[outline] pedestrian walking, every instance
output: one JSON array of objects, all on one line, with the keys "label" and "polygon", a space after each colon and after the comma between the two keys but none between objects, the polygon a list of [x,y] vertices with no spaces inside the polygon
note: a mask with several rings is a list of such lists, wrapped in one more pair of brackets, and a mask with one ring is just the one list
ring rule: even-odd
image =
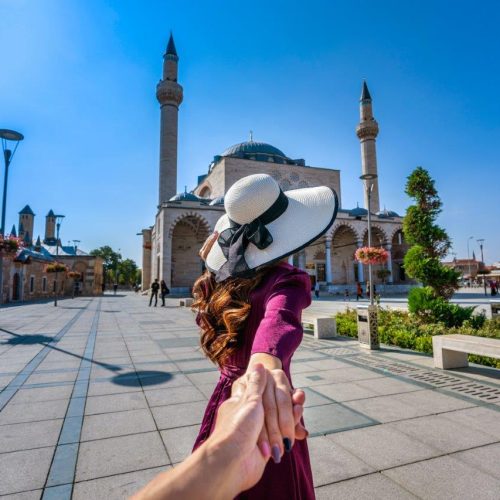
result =
[{"label": "pedestrian walking", "polygon": [[118,283],[114,283],[113,285],[113,289],[114,295],[116,295],[118,287]]},{"label": "pedestrian walking", "polygon": [[256,174],[238,180],[227,192],[225,198],[226,213],[217,222],[214,233],[200,255],[206,263],[207,270],[196,282],[193,288],[194,308],[198,312],[196,320],[201,330],[201,347],[207,357],[219,367],[221,373],[219,381],[209,401],[194,448],[200,447],[212,434],[219,406],[230,397],[236,380],[250,371],[256,363],[261,363],[271,372],[264,409],[274,408],[274,412],[266,420],[261,443],[272,455],[259,482],[245,492],[243,498],[250,500],[269,498],[276,500],[311,500],[315,498],[313,480],[306,440],[293,443],[292,422],[281,421],[281,415],[276,409],[282,399],[289,401],[293,393],[290,365],[294,353],[302,339],[301,313],[311,304],[311,281],[307,273],[288,264],[285,258],[319,238],[328,231],[335,220],[338,207],[337,195],[326,186],[282,192],[276,181],[270,175]]},{"label": "pedestrian walking", "polygon": [[165,307],[165,298],[170,292],[169,288],[167,286],[165,281],[163,280],[161,280],[160,287],[161,293],[162,307]]},{"label": "pedestrian walking", "polygon": [[363,298],[363,292],[362,287],[360,282],[357,282],[356,289],[356,299],[358,302],[360,298]]},{"label": "pedestrian walking", "polygon": [[314,288],[315,297],[318,299],[319,298],[320,286],[318,281],[316,281]]},{"label": "pedestrian walking", "polygon": [[151,293],[149,305],[150,306],[152,305],[153,297],[155,300],[155,305],[154,303],[155,308],[157,306],[158,298],[158,292],[160,288],[160,284],[158,283],[158,279],[156,278],[154,282],[151,285]]},{"label": "pedestrian walking", "polygon": [[349,290],[346,288],[344,292],[344,300],[346,301],[350,301],[350,297]]}]

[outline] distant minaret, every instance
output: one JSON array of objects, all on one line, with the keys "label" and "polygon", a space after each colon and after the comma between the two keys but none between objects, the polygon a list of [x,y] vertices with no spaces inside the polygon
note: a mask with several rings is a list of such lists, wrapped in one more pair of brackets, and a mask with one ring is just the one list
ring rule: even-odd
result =
[{"label": "distant minaret", "polygon": [[34,226],[34,219],[35,215],[29,205],[26,205],[19,213],[19,236],[26,244],[30,245],[32,241]]},{"label": "distant minaret", "polygon": [[44,243],[49,244],[55,244],[56,239],[55,238],[56,217],[52,209],[51,209],[46,216],[45,233]]},{"label": "distant minaret", "polygon": [[163,68],[163,77],[157,85],[156,96],[160,104],[161,110],[160,145],[159,201],[159,206],[175,195],[177,191],[177,151],[178,129],[178,108],[183,99],[183,91],[182,86],[177,83],[178,67],[178,58],[172,34],[171,34],[164,57]]},{"label": "distant minaret", "polygon": [[[366,82],[364,80],[360,102],[360,122],[356,130],[357,135],[360,140],[361,147],[362,169],[362,174],[378,174],[377,167],[376,146],[375,141],[379,131],[378,123],[374,120],[372,109],[372,100]],[[371,205],[370,209],[373,214],[380,210],[378,178],[373,181],[373,189],[371,193]],[[368,209],[368,197],[365,189],[365,208]]]}]

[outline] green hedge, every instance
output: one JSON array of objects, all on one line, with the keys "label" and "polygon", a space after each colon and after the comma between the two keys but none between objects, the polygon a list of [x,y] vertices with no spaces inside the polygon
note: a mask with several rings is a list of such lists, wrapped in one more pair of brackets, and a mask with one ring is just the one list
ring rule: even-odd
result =
[{"label": "green hedge", "polygon": [[[473,335],[500,339],[500,319],[485,320],[482,327],[477,328],[474,321],[466,321],[459,327],[448,327],[443,323],[423,323],[416,317],[404,311],[379,308],[378,323],[379,338],[381,343],[400,347],[426,353],[432,354],[432,336],[436,335],[457,334]],[[338,334],[351,337],[357,338],[357,328],[356,311],[348,308],[345,312],[337,313],[336,318]],[[482,356],[469,355],[469,361],[488,366],[500,368],[500,360]]]}]

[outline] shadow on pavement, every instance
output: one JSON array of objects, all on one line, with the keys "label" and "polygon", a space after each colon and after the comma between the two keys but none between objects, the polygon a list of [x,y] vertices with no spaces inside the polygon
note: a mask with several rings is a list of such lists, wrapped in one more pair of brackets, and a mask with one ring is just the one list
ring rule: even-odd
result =
[{"label": "shadow on pavement", "polygon": [[0,331],[8,334],[12,336],[12,338],[4,342],[0,342],[0,345],[30,345],[39,344],[54,350],[79,359],[88,361],[101,367],[117,373],[122,370],[121,366],[97,361],[76,354],[61,348],[56,347],[53,343],[58,341],[50,337],[38,334],[34,335],[24,334],[17,334],[0,327]]},{"label": "shadow on pavement", "polygon": [[131,372],[117,375],[112,378],[112,382],[118,385],[133,387],[137,387],[161,384],[171,379],[172,375],[171,373],[159,371],[139,371],[137,372]]}]

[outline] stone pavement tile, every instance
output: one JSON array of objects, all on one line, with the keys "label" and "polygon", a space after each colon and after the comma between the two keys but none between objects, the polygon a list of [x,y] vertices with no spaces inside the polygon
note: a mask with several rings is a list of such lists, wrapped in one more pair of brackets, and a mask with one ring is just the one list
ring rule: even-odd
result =
[{"label": "stone pavement tile", "polygon": [[334,403],[325,405],[309,407],[304,408],[304,420],[307,428],[311,435],[326,434],[369,425],[373,425],[373,422],[368,418],[341,405]]},{"label": "stone pavement tile", "polygon": [[472,408],[449,412],[442,415],[445,418],[454,422],[472,427],[495,437],[500,440],[500,412],[487,408],[479,407]]},{"label": "stone pavement tile", "polygon": [[316,371],[301,373],[293,377],[294,386],[299,387],[303,387],[320,385],[328,383],[346,382],[350,382],[358,380],[378,378],[383,376],[368,370],[356,367],[351,367],[343,369],[335,369],[320,371]]},{"label": "stone pavement tile", "polygon": [[414,500],[418,498],[416,497],[400,486],[386,477],[378,473],[349,480],[321,487],[315,490],[317,500],[330,500],[334,499],[345,500]]},{"label": "stone pavement tile", "polygon": [[180,371],[199,370],[208,370],[216,368],[213,363],[206,359],[201,360],[185,361],[179,361],[175,363]]},{"label": "stone pavement tile", "polygon": [[325,359],[316,360],[312,361],[308,361],[306,364],[312,368],[312,370],[328,370],[341,368],[344,369],[350,368],[353,366],[336,359],[327,358]]},{"label": "stone pavement tile", "polygon": [[57,382],[73,382],[77,377],[77,373],[75,370],[70,372],[64,372],[46,373],[42,372],[42,373],[35,372],[27,379],[26,384],[37,384]]},{"label": "stone pavement tile", "polygon": [[0,454],[0,469],[1,473],[0,486],[0,495],[10,494],[14,493],[43,488],[50,466],[54,450],[54,447],[49,447],[30,450]]},{"label": "stone pavement tile", "polygon": [[181,353],[173,353],[168,356],[170,360],[174,361],[183,360],[195,360],[206,359],[205,356],[199,351],[198,350],[194,351]]},{"label": "stone pavement tile", "polygon": [[497,438],[470,427],[450,421],[440,415],[432,415],[392,423],[387,426],[395,429],[443,452],[450,453],[495,442]]},{"label": "stone pavement tile", "polygon": [[493,444],[456,453],[450,456],[454,458],[466,463],[470,466],[483,472],[491,475],[500,481],[500,443]]},{"label": "stone pavement tile", "polygon": [[61,399],[61,400],[14,404],[12,402],[7,405],[0,414],[0,425],[18,423],[57,419],[65,416],[69,399]]},{"label": "stone pavement tile", "polygon": [[17,493],[9,495],[1,495],[0,498],[3,500],[40,500],[42,496],[43,490],[41,489],[37,489],[39,490],[33,490],[20,493]]},{"label": "stone pavement tile", "polygon": [[197,373],[187,374],[187,378],[195,385],[204,384],[211,382],[215,383],[219,381],[220,375],[219,370],[212,370],[214,371],[209,371]]},{"label": "stone pavement tile", "polygon": [[450,456],[445,456],[383,471],[383,474],[400,484],[417,496],[428,500],[465,499],[498,500],[500,489],[500,481]]},{"label": "stone pavement tile", "polygon": [[442,453],[434,448],[410,437],[386,425],[378,425],[371,427],[344,432],[328,436],[332,441],[340,445],[358,457],[365,462],[378,470],[380,470],[434,457]]},{"label": "stone pavement tile", "polygon": [[435,414],[448,411],[471,407],[475,406],[475,404],[450,396],[442,394],[433,390],[421,390],[423,391],[412,392],[396,395],[395,398],[402,403],[419,407],[422,411],[426,411],[429,414]]},{"label": "stone pavement tile", "polygon": [[86,415],[115,412],[147,408],[147,403],[143,393],[138,391],[127,393],[88,397],[86,401],[85,410]]},{"label": "stone pavement tile", "polygon": [[335,443],[323,436],[309,438],[307,442],[309,450],[315,487],[340,481],[354,477],[367,474],[376,471],[374,469]]},{"label": "stone pavement tile", "polygon": [[34,403],[40,401],[49,401],[61,399],[68,399],[71,395],[73,388],[70,384],[66,386],[47,387],[24,389],[20,389],[8,404],[29,403]]},{"label": "stone pavement tile", "polygon": [[59,419],[57,420],[50,420],[39,422],[34,422],[4,425],[0,426],[0,452],[2,453],[21,450],[25,450],[50,446],[56,446],[63,420]]},{"label": "stone pavement tile", "polygon": [[161,435],[166,447],[171,460],[173,464],[180,462],[190,455],[197,436],[198,436],[200,425],[194,425],[190,426],[161,431]]},{"label": "stone pavement tile", "polygon": [[76,482],[118,474],[167,465],[170,463],[158,432],[151,432],[110,438],[94,441],[84,442],[80,444],[79,452],[76,470]]},{"label": "stone pavement tile", "polygon": [[170,466],[159,467],[127,473],[115,475],[108,477],[86,481],[75,483],[73,493],[72,500],[85,500],[94,499],[117,500],[122,500],[129,497],[145,485],[158,474],[172,467]]},{"label": "stone pavement tile", "polygon": [[307,363],[305,362],[294,362],[292,361],[290,369],[292,377],[292,379],[295,374],[297,374],[305,372],[310,372],[314,370],[314,368]]},{"label": "stone pavement tile", "polygon": [[412,418],[428,414],[428,412],[414,406],[402,402],[397,399],[397,395],[382,396],[365,399],[346,402],[345,405],[374,419],[380,422],[389,422],[404,419]]},{"label": "stone pavement tile", "polygon": [[178,427],[200,424],[202,420],[205,409],[207,405],[207,401],[200,401],[202,402],[184,403],[175,405],[156,407],[151,409],[159,430],[168,429]]},{"label": "stone pavement tile", "polygon": [[340,402],[361,399],[377,396],[375,392],[369,389],[360,386],[353,382],[346,382],[342,383],[337,383],[314,386],[314,390],[334,400]]},{"label": "stone pavement tile", "polygon": [[129,383],[133,381],[136,385],[123,385],[115,383],[111,381],[91,381],[89,385],[88,392],[88,396],[93,396],[124,393],[139,391],[142,389],[137,378],[129,379]]},{"label": "stone pavement tile", "polygon": [[304,407],[310,407],[314,406],[325,405],[331,403],[331,399],[320,394],[316,391],[317,387],[313,389],[307,388],[301,389],[306,393],[306,398]]},{"label": "stone pavement tile", "polygon": [[191,402],[202,401],[206,399],[203,393],[195,386],[185,386],[183,387],[176,387],[164,389],[155,389],[145,390],[144,393],[150,406],[152,407]]},{"label": "stone pavement tile", "polygon": [[211,383],[203,384],[198,384],[197,383],[196,388],[203,393],[206,398],[206,399],[210,399],[213,393],[216,386],[216,382],[209,382]]},{"label": "stone pavement tile", "polygon": [[138,410],[123,411],[112,413],[106,413],[95,415],[86,415],[83,422],[81,437],[81,441],[86,441],[130,434],[144,433],[157,430],[149,409],[140,409]]},{"label": "stone pavement tile", "polygon": [[379,378],[368,380],[358,381],[356,384],[372,391],[378,395],[389,395],[423,390],[423,388],[413,384],[401,381],[391,377],[385,377],[383,378]]}]

